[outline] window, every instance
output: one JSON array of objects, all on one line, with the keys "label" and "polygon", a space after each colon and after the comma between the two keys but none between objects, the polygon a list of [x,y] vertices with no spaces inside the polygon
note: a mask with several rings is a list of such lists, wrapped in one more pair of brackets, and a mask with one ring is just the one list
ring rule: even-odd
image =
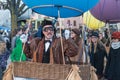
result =
[{"label": "window", "polygon": [[74,19],[73,24],[75,27],[76,25],[76,21]]},{"label": "window", "polygon": [[71,22],[70,24],[70,20],[67,21],[68,26],[70,26]]}]

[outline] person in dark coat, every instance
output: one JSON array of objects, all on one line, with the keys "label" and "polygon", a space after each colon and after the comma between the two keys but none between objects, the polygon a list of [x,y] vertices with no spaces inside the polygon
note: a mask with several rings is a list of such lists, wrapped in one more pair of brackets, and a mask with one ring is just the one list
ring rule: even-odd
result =
[{"label": "person in dark coat", "polygon": [[89,50],[90,62],[92,66],[96,68],[96,73],[98,77],[98,79],[101,79],[103,77],[104,63],[104,59],[106,55],[107,57],[107,54],[105,48],[102,43],[103,42],[100,42],[98,37],[99,37],[98,33],[96,32],[92,32],[91,38],[91,42]]},{"label": "person in dark coat", "polygon": [[77,55],[78,48],[77,46],[72,39],[66,39],[62,38],[63,49],[63,53],[62,54],[61,39],[59,38],[54,37],[55,31],[54,32],[55,28],[53,26],[51,21],[49,21],[45,20],[42,25],[43,26],[42,31],[42,32],[44,35],[44,37],[42,39],[36,38],[31,41],[30,46],[30,51],[33,55],[32,60],[34,61],[32,62],[47,63],[62,64],[66,63],[65,62],[64,58],[64,54],[66,56],[72,57],[76,55]]},{"label": "person in dark coat", "polygon": [[119,63],[120,59],[120,32],[113,32],[111,37],[112,39],[111,46],[109,54],[107,63],[105,71],[105,78],[109,80],[120,80],[120,61]]}]

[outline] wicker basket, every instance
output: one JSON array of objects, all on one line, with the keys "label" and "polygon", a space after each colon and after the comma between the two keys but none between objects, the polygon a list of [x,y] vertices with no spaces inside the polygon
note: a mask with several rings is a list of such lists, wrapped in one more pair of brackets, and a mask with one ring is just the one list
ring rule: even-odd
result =
[{"label": "wicker basket", "polygon": [[71,68],[71,66],[69,65],[63,65],[55,64],[53,65],[49,64],[45,64],[41,63],[40,65],[40,63],[26,62],[14,62],[13,67],[14,65],[14,76],[28,78],[35,78],[45,80],[65,80],[65,79],[69,73],[69,72]]},{"label": "wicker basket", "polygon": [[[45,64],[41,63],[29,62],[14,62],[13,64],[13,68],[14,76],[18,77],[29,78],[34,78],[40,80],[65,80],[66,78],[67,76],[68,78],[69,73],[72,68],[72,66],[70,65],[52,64]],[[80,72],[80,76],[82,79],[83,80],[90,80],[90,66],[88,65],[79,65]]]}]

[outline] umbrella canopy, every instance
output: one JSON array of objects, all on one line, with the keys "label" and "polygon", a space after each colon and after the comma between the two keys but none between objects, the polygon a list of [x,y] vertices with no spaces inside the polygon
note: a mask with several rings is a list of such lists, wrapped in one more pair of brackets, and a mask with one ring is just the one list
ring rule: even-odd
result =
[{"label": "umbrella canopy", "polygon": [[83,16],[83,20],[86,25],[89,29],[95,30],[101,28],[105,26],[105,23],[95,18],[90,12],[90,11],[86,12],[85,12]]},{"label": "umbrella canopy", "polygon": [[100,1],[94,8],[90,10],[93,16],[97,17],[96,18],[105,22],[114,23],[120,22],[120,0],[100,0]]},{"label": "umbrella canopy", "polygon": [[0,30],[12,31],[11,30],[11,28],[10,27],[0,26]]},{"label": "umbrella canopy", "polygon": [[98,1],[99,0],[91,0],[93,1],[89,0],[23,0],[23,1],[27,6],[28,4],[28,7],[32,8],[32,10],[40,14],[43,14],[47,16],[56,17],[57,19],[58,15],[58,10],[60,13],[60,17],[63,18],[70,17],[79,16],[89,9],[93,7]]}]

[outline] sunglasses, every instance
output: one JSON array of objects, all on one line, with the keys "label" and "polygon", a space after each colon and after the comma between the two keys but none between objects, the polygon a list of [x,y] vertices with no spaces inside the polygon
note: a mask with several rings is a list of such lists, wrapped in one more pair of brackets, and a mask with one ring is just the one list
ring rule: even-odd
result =
[{"label": "sunglasses", "polygon": [[47,32],[50,31],[54,31],[54,28],[52,27],[47,27],[43,28],[43,31]]}]

